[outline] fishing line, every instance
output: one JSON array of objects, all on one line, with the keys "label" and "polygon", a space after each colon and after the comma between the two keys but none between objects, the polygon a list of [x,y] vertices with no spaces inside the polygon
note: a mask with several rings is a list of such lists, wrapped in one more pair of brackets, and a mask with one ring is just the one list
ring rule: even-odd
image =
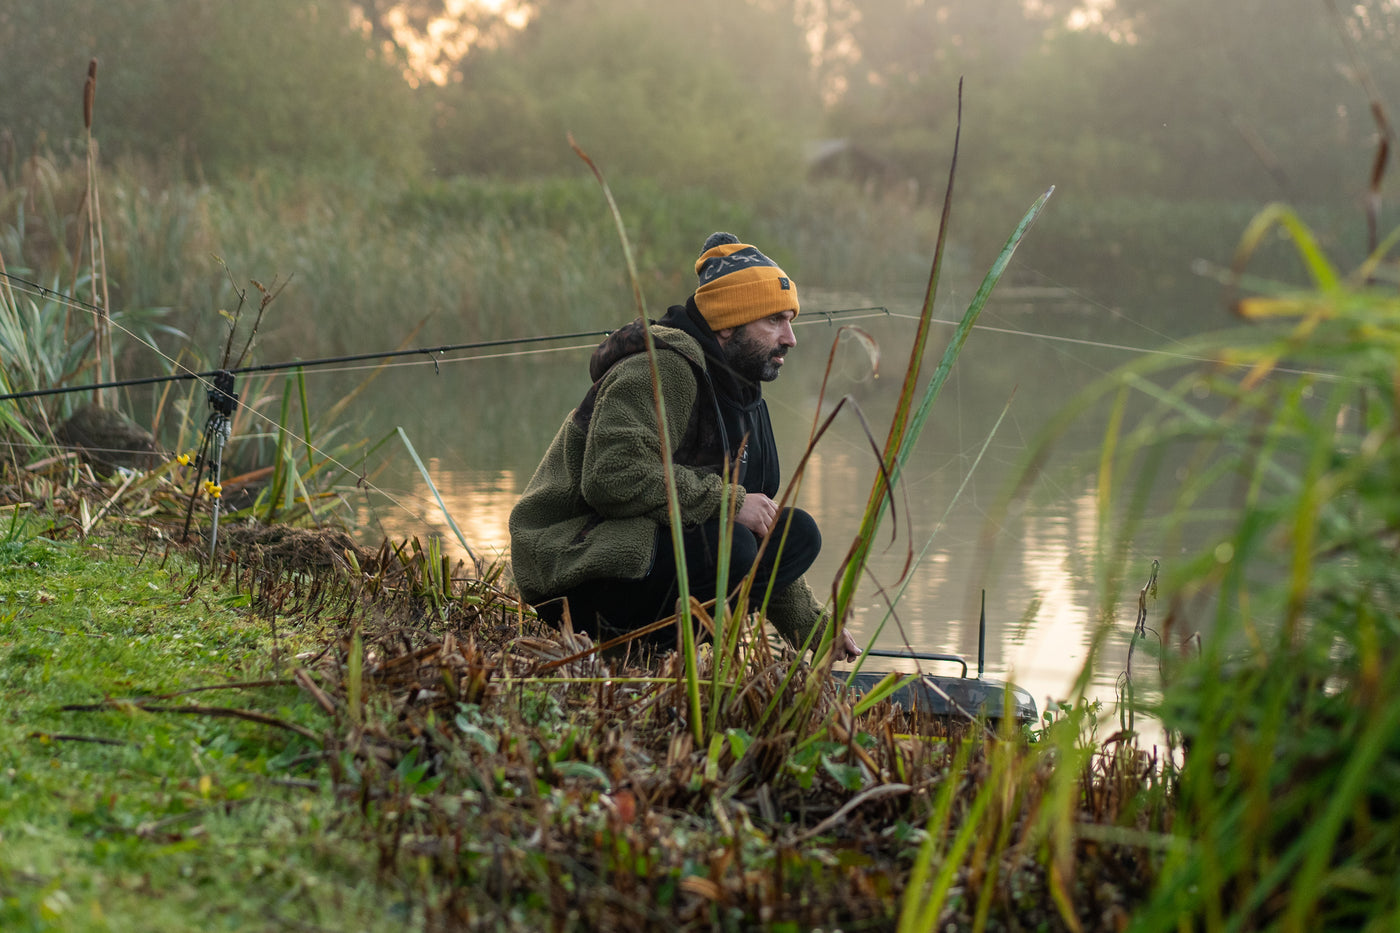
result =
[{"label": "fishing line", "polygon": [[[1094,348],[1115,350],[1142,355],[1166,355],[1193,362],[1215,362],[1212,358],[1193,356],[1173,351],[1152,349],[1072,337],[1035,332],[1022,329],[1000,327],[981,323],[973,325],[973,329],[1053,342],[1060,342],[1085,346]],[[919,320],[919,315],[897,312],[891,312],[891,317],[915,321]],[[959,321],[932,318],[931,323],[949,326],[958,326]]]},{"label": "fishing line", "polygon": [[[350,366],[321,369],[317,374],[358,372],[405,367],[446,366],[458,363],[532,356],[572,351],[597,349],[595,343],[567,346],[450,358],[438,360],[417,360],[395,363],[388,363],[377,366]],[[887,318],[897,316],[883,308],[879,308],[870,313],[857,314],[851,312],[865,312],[869,309],[848,309],[837,311],[810,312],[820,316],[816,319],[793,321],[794,327],[827,323],[834,326],[835,322],[830,316],[838,314],[843,315],[841,321],[862,320],[879,317]]]},{"label": "fishing line", "polygon": [[[1073,344],[1100,349],[1115,350],[1143,356],[1163,356],[1187,362],[1207,363],[1219,365],[1227,362],[1215,357],[1202,356],[1169,350],[1144,348],[1093,340],[978,324],[974,324],[972,329],[1046,341],[1052,343],[1057,342]],[[1326,380],[1335,380],[1338,376],[1323,371],[1298,369],[1279,366],[1272,368],[1271,372],[1314,377]],[[916,321],[920,318],[915,315],[891,311],[890,317]],[[930,322],[948,326],[956,326],[961,322],[934,318]],[[1240,362],[1228,364],[1237,368],[1248,368],[1253,364]]]},{"label": "fishing line", "polygon": [[1180,345],[1180,340],[1149,326],[1145,323],[1127,314],[1119,308],[1108,305],[1086,294],[1073,286],[1067,285],[1040,269],[1028,265],[1024,267],[1054,288],[1060,289],[1086,305],[1099,309],[1118,319],[1141,329],[1157,339]]},{"label": "fishing line", "polygon": [[[463,350],[525,345],[552,341],[606,336],[610,329],[554,335],[540,335],[374,353],[366,353],[236,368],[225,372],[232,374],[266,373],[311,367],[326,372],[431,365],[486,359],[516,357],[591,348],[592,344],[536,349],[442,360],[441,354]],[[223,371],[194,372],[116,320],[110,322],[137,343],[150,349],[180,372],[164,376],[112,381],[105,383],[0,395],[0,401],[109,388],[127,387],[193,379],[211,390],[213,379]],[[361,473],[261,412],[239,401],[236,407],[286,435],[351,476],[361,476],[357,487],[383,495],[392,505],[423,523],[426,519],[384,489],[362,477]],[[1157,354],[1195,362],[1219,362],[1208,358],[1165,350],[1151,350],[1119,344],[978,324],[974,329],[1042,340],[1140,354]],[[838,316],[844,321],[884,317],[918,321],[918,316],[872,306],[831,311],[816,311],[794,324],[809,325],[824,322],[834,325]],[[0,276],[19,285],[19,289],[80,310],[101,313],[101,308],[7,272],[0,272]],[[340,365],[371,360],[387,360],[408,356],[425,356],[430,358],[396,363],[383,362],[373,368]],[[933,318],[932,323],[954,326],[957,322]],[[334,366],[338,369],[319,369]]]},{"label": "fishing line", "polygon": [[[136,333],[109,317],[109,321],[136,343],[150,349],[180,372],[166,375],[0,395],[0,401],[39,397],[108,388],[117,388],[189,380],[199,382],[211,395],[222,394],[216,384],[235,375],[327,366],[378,359],[383,360],[406,356],[428,356],[432,359],[398,363],[384,363],[377,367],[340,367],[344,370],[432,364],[437,368],[442,362],[466,362],[474,358],[440,359],[439,354],[461,350],[519,345],[608,335],[612,330],[589,331],[566,334],[512,338],[375,353],[368,353],[200,372],[194,372]],[[392,505],[422,523],[428,523],[426,518],[337,458],[235,397],[229,404],[279,431],[351,476],[360,476],[357,487],[383,495]],[[5,271],[0,271],[0,277],[19,286],[17,290],[55,301],[68,307],[100,314],[101,308]],[[837,317],[859,319],[890,314],[883,306],[817,312],[804,323],[833,322]],[[481,354],[479,359],[520,356],[589,348],[590,344],[573,347],[528,350],[499,354]]]},{"label": "fishing line", "polygon": [[416,360],[376,365],[334,367],[322,369],[306,375],[318,375],[361,372],[408,367],[421,367],[425,366],[444,367],[459,363],[536,356],[564,352],[596,349],[597,344],[589,343],[558,347],[459,357],[437,360]]}]

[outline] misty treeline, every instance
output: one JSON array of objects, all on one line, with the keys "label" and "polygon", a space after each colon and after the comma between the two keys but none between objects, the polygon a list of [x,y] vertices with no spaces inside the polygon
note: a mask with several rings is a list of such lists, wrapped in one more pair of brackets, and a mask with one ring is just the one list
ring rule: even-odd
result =
[{"label": "misty treeline", "polygon": [[611,173],[714,188],[740,196],[800,174],[816,140],[845,138],[866,161],[850,169],[866,182],[934,198],[951,144],[958,78],[966,80],[965,180],[983,195],[1023,201],[1047,184],[1097,193],[1244,199],[1334,200],[1361,194],[1376,142],[1366,82],[1384,97],[1400,88],[1400,4],[1388,0],[1258,0],[1117,0],[1091,29],[1070,28],[1076,0],[738,0],[715,4],[604,0],[536,0],[522,29],[487,11],[466,16],[446,45],[477,39],[466,56],[426,55],[445,85],[408,73],[426,60],[415,42],[451,4],[436,0],[30,0],[0,4],[0,126],[11,163],[42,147],[61,149],[81,136],[81,89],[90,57],[100,61],[95,133],[108,156],[137,156],[190,173],[238,172],[270,160],[292,160],[308,169],[360,165],[393,172],[535,177],[579,170],[565,139],[570,131]]}]

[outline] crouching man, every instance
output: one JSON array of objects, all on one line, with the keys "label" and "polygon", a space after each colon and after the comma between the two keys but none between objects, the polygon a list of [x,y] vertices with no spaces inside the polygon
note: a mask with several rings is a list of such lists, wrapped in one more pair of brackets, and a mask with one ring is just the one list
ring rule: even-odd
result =
[{"label": "crouching man", "polygon": [[[822,610],[803,576],[820,552],[820,534],[814,519],[801,509],[778,509],[779,460],[761,384],[776,379],[796,339],[791,325],[800,310],[796,285],[769,257],[728,233],[710,235],[695,266],[699,285],[684,305],[674,305],[650,329],[656,347],[683,532],[684,555],[691,594],[703,602],[714,598],[720,549],[719,518],[723,501],[738,501],[727,573],[732,588],[757,564],[753,606],[773,582],[767,617],[786,640],[799,648],[822,620]],[[510,517],[512,569],[521,593],[543,618],[558,625],[567,606],[573,627],[601,642],[674,614],[678,587],[650,366],[640,320],[611,334],[596,350],[590,364],[592,387],[561,427]],[[668,628],[641,639],[656,648],[675,644],[674,629]],[[839,660],[860,654],[845,631],[834,649]],[[724,482],[725,461],[738,464],[737,485]],[[772,534],[773,539],[759,556],[760,543]]]}]

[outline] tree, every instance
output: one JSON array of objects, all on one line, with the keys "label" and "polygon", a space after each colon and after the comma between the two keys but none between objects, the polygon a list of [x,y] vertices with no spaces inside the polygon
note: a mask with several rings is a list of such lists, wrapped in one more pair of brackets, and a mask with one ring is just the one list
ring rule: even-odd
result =
[{"label": "tree", "polygon": [[1334,199],[1363,187],[1375,139],[1366,96],[1356,79],[1355,65],[1361,63],[1385,86],[1395,86],[1394,41],[1400,21],[1400,10],[1386,0],[1372,0],[1348,6],[1344,13],[1328,0],[1240,0],[1226,5],[1207,0],[1117,0],[1110,24],[1135,39],[1134,54],[1103,78],[1136,103],[1136,113],[1120,132],[1136,135],[1162,155],[1154,187],[1166,192],[1190,192],[1196,196],[1297,200]]},{"label": "tree", "polygon": [[0,9],[0,81],[7,90],[0,98],[0,123],[23,152],[37,145],[60,146],[82,133],[82,87],[89,58],[99,61],[94,131],[108,155],[130,154],[218,171],[270,157],[298,159],[303,163],[361,161],[397,166],[412,165],[421,155],[420,139],[426,126],[399,71],[352,22],[352,6],[341,0],[136,0],[37,0]]},{"label": "tree", "polygon": [[515,177],[580,170],[565,140],[570,132],[612,175],[661,179],[669,184],[709,186],[742,195],[752,195],[800,170],[801,148],[820,114],[803,38],[787,7],[740,2],[719,7],[647,3],[642,0],[574,0],[544,4],[528,27],[497,48],[474,51],[462,64],[463,79],[441,93],[432,151],[439,171],[487,173]]},{"label": "tree", "polygon": [[396,53],[407,60],[409,81],[415,85],[425,78],[441,83],[453,75],[464,57],[474,49],[493,47],[506,40],[530,17],[533,8],[521,2],[486,5],[465,0],[359,0],[357,7],[373,38],[382,48]]},{"label": "tree", "polygon": [[1021,70],[1040,55],[1063,12],[1055,3],[1038,3],[1032,8],[1019,0],[952,0],[946,3],[929,0],[827,0],[821,13],[826,23],[818,56],[829,103],[831,134],[859,140],[902,165],[907,174],[921,179],[923,190],[939,190],[938,179],[945,168],[931,157],[950,148],[959,81],[964,79],[968,101],[977,101],[980,126],[986,127],[989,102],[1015,96],[1023,87]]},{"label": "tree", "polygon": [[427,119],[395,62],[387,58],[353,27],[346,4],[311,0],[242,0],[237,4],[217,4],[210,17],[213,36],[224,37],[202,48],[198,86],[201,117],[193,143],[205,163],[231,167],[270,157],[308,165],[354,162],[404,169],[419,165]]},{"label": "tree", "polygon": [[1009,190],[1026,176],[1047,177],[1107,194],[1236,199],[1334,200],[1362,190],[1375,149],[1375,129],[1358,74],[1365,70],[1382,97],[1400,81],[1393,43],[1400,34],[1400,6],[1389,0],[1366,0],[1343,8],[1329,0],[1116,0],[1093,30],[1069,28],[1072,5],[1062,0],[807,0],[804,8],[818,38],[817,59],[834,135],[850,137],[896,161],[937,191],[938,159],[950,139],[957,83],[964,78],[971,119],[965,123],[962,180],[981,192]]}]

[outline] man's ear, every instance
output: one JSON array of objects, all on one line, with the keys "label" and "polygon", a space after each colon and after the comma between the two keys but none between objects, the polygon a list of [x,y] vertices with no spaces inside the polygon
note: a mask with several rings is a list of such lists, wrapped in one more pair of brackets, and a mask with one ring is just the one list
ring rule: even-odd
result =
[{"label": "man's ear", "polygon": [[731,327],[718,330],[715,334],[722,348],[725,344],[735,332],[736,328]]}]

